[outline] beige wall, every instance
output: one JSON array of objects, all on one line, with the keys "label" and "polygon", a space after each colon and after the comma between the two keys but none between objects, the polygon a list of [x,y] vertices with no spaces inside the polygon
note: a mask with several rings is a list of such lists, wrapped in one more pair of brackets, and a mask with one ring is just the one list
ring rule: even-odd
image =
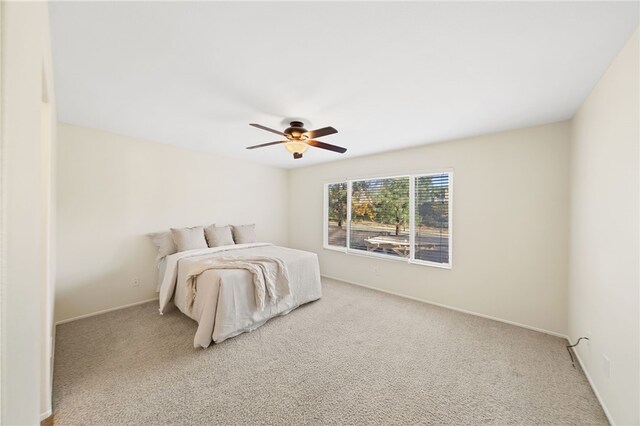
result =
[{"label": "beige wall", "polygon": [[47,3],[1,2],[2,31],[1,52],[2,94],[1,98],[2,156],[2,261],[1,375],[1,423],[9,425],[38,424],[41,416],[50,414],[51,303],[53,280],[51,267],[53,256],[50,246],[53,239],[52,224],[54,184],[52,177],[55,153],[55,106],[51,82],[51,58]]},{"label": "beige wall", "polygon": [[[554,124],[426,146],[418,148],[347,160],[291,171],[289,182],[290,204],[290,242],[292,247],[318,252],[323,274],[428,301],[434,302],[559,334],[567,334],[568,197],[569,123]],[[340,253],[323,249],[323,184],[337,179],[424,171],[453,167],[453,266],[452,270],[402,263]]]},{"label": "beige wall", "polygon": [[[572,123],[571,164],[571,254],[569,312],[569,335],[573,342],[580,336],[591,337],[589,344],[581,343],[577,350],[587,373],[613,422],[622,425],[639,424],[640,336],[639,211],[639,119],[640,115],[639,102],[639,37],[637,31],[578,111]],[[610,359],[610,375],[605,376],[604,355]]]},{"label": "beige wall", "polygon": [[[287,214],[287,173],[283,170],[90,129],[60,124],[58,138],[58,209],[57,213],[58,259],[56,298],[56,321],[63,320],[156,297],[155,248],[145,234],[152,232],[166,230],[172,227],[217,224],[235,224],[256,223],[258,240],[286,245],[288,241]],[[138,287],[131,286],[135,277],[141,281]]]}]

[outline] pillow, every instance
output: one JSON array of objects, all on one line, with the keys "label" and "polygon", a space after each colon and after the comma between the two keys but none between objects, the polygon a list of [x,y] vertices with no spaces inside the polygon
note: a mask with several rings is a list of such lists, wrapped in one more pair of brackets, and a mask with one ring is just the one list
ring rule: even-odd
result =
[{"label": "pillow", "polygon": [[158,254],[156,260],[160,261],[168,255],[176,253],[177,249],[173,240],[172,233],[168,231],[162,232],[148,234],[152,241],[158,248]]},{"label": "pillow", "polygon": [[235,245],[232,235],[231,228],[230,226],[217,227],[214,225],[210,225],[204,229],[207,242],[209,247],[215,247],[227,245]]},{"label": "pillow", "polygon": [[233,238],[236,244],[251,243],[256,243],[255,224],[250,224],[252,225],[232,226],[233,234]]},{"label": "pillow", "polygon": [[185,228],[171,228],[171,233],[178,252],[195,249],[208,248],[204,234],[203,226],[195,226],[197,227]]}]

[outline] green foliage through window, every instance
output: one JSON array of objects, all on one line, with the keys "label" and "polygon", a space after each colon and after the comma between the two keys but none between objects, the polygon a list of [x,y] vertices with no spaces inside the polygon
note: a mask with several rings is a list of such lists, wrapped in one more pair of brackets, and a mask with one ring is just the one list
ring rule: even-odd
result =
[{"label": "green foliage through window", "polygon": [[405,230],[409,223],[409,182],[409,177],[394,178],[354,181],[352,185],[352,207],[351,220],[356,222],[371,221],[387,225],[394,225],[394,235],[399,235],[401,230]]}]

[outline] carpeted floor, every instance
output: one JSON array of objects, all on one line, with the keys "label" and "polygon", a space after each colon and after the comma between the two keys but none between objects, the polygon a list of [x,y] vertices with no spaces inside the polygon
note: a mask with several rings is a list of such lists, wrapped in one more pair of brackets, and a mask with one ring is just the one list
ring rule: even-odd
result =
[{"label": "carpeted floor", "polygon": [[271,320],[264,327],[203,350],[191,347],[196,324],[178,311],[159,317],[155,302],[61,325],[57,328],[54,387],[54,424],[365,424],[607,424],[606,418],[581,370],[572,368],[563,339],[334,281],[323,278],[323,298],[282,317]]}]

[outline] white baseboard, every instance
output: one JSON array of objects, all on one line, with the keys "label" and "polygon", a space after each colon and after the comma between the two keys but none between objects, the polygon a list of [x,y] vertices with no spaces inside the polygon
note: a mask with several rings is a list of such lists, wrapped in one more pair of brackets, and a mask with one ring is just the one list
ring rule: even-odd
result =
[{"label": "white baseboard", "polygon": [[50,409],[40,415],[40,419],[41,423],[43,421],[52,415],[52,409]]},{"label": "white baseboard", "polygon": [[616,425],[612,418],[612,417],[595,385],[588,371],[585,367],[577,351],[573,351],[573,353],[576,358],[590,385],[606,416],[608,421],[609,421],[610,425],[614,426]]},{"label": "white baseboard", "polygon": [[322,274],[321,276],[330,279],[343,282],[349,284],[358,286],[409,299],[421,302],[456,311],[504,323],[535,331],[562,338],[568,341],[568,337],[567,335],[547,330],[495,317],[475,312],[462,309],[439,303],[402,294],[355,282],[346,280],[331,276]]},{"label": "white baseboard", "polygon": [[62,324],[94,316],[114,311],[130,307],[135,306],[154,301],[158,301],[158,297],[150,299],[112,308],[107,309],[79,316],[63,320],[56,322],[55,326]]}]

